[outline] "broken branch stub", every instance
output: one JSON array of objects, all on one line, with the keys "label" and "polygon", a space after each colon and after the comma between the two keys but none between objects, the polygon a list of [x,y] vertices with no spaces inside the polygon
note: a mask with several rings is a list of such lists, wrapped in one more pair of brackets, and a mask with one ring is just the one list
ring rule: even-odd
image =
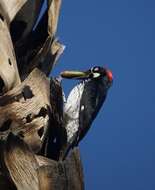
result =
[{"label": "broken branch stub", "polygon": [[0,139],[5,139],[10,132],[17,134],[24,138],[24,139],[30,146],[35,152],[38,152],[40,148],[49,123],[50,101],[50,85],[49,81],[44,74],[37,69],[35,69],[29,76],[28,78],[19,85],[10,91],[0,98],[0,118],[1,116],[0,125]]}]

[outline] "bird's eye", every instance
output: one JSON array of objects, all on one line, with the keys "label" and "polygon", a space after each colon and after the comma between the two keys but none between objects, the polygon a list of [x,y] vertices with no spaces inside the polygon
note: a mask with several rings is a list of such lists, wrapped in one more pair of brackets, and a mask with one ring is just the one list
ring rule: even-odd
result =
[{"label": "bird's eye", "polygon": [[94,71],[96,72],[99,71],[99,67],[94,67],[93,70]]},{"label": "bird's eye", "polygon": [[93,67],[91,68],[91,72],[98,72],[100,70],[98,66]]}]

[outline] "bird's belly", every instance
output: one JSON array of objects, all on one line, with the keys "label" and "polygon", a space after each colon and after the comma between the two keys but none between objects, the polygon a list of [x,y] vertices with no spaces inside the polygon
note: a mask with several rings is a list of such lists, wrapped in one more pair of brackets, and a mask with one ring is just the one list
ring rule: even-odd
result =
[{"label": "bird's belly", "polygon": [[74,135],[78,130],[79,126],[79,110],[80,106],[78,102],[75,99],[72,104],[72,101],[71,103],[70,101],[71,105],[67,111],[66,114],[67,114],[67,118],[66,127],[65,126],[67,133],[67,141],[70,142],[70,141]]},{"label": "bird's belly", "polygon": [[83,84],[78,84],[71,92],[67,100],[67,102],[64,108],[64,111],[67,119],[65,129],[66,127],[68,142],[69,142],[74,135],[75,135],[78,130],[79,126],[79,118],[80,102],[83,91]]},{"label": "bird's belly", "polygon": [[74,119],[72,120],[68,123],[66,127],[67,135],[67,142],[70,142],[71,140],[78,130],[79,123],[79,119]]}]

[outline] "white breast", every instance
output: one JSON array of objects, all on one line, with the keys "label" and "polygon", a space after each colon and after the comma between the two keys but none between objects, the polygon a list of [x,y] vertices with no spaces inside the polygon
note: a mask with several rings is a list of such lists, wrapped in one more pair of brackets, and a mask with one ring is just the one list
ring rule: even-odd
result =
[{"label": "white breast", "polygon": [[64,105],[64,114],[65,126],[67,133],[67,141],[69,142],[74,135],[78,130],[79,126],[79,116],[80,102],[84,87],[84,83],[80,83],[72,89],[69,95],[65,104]]}]

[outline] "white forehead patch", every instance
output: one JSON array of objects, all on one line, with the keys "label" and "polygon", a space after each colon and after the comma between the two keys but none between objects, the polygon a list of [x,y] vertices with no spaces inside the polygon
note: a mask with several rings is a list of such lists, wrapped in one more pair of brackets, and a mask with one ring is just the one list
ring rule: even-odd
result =
[{"label": "white forehead patch", "polygon": [[100,73],[93,73],[93,78],[98,78],[100,75]]}]

